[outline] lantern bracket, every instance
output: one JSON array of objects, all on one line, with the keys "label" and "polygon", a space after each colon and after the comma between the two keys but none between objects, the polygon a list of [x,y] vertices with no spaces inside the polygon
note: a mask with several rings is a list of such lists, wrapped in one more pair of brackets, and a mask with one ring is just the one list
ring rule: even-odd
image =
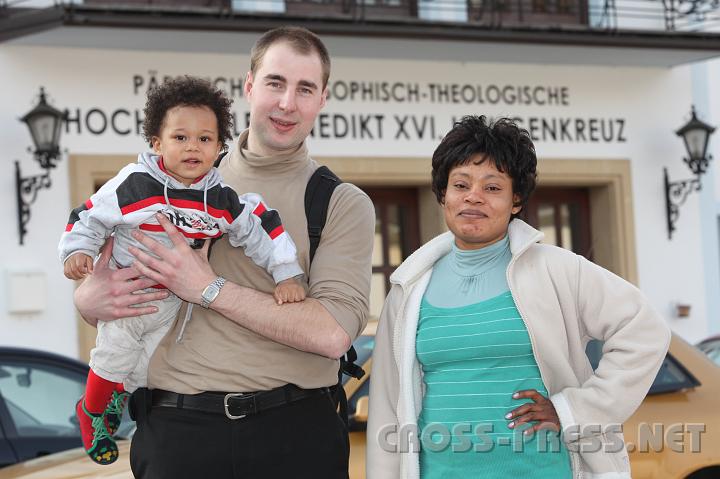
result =
[{"label": "lantern bracket", "polygon": [[[676,223],[679,217],[679,209],[686,201],[690,193],[697,191],[698,192],[702,190],[701,176],[707,172],[712,155],[707,153],[709,139],[715,128],[699,120],[693,106],[691,110],[691,120],[677,131],[675,134],[683,138],[688,155],[682,159],[695,177],[689,179],[676,181],[671,181],[668,174],[667,168],[664,168],[664,191],[665,195],[668,238],[672,239],[673,233],[676,229]],[[699,145],[693,148],[691,146],[692,141],[688,139],[692,133],[703,135]]]},{"label": "lantern bracket", "polygon": [[20,243],[22,246],[24,237],[27,232],[26,226],[30,219],[31,214],[30,210],[30,206],[36,200],[39,190],[50,188],[51,182],[48,169],[42,174],[22,178],[21,174],[19,162],[15,160],[16,185],[18,212],[18,223],[20,238]]}]

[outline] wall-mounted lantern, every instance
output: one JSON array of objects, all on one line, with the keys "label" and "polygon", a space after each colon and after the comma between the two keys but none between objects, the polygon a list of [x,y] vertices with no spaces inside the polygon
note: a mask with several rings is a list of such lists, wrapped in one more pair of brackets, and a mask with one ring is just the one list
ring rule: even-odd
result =
[{"label": "wall-mounted lantern", "polygon": [[22,246],[24,237],[27,232],[26,226],[30,218],[30,205],[36,200],[39,189],[51,187],[50,170],[55,167],[60,158],[59,139],[63,122],[68,114],[47,104],[44,89],[40,88],[39,102],[30,112],[23,116],[20,120],[28,126],[34,145],[33,156],[44,171],[43,174],[26,177],[22,177],[19,162],[15,160],[16,187],[18,210],[19,241]]},{"label": "wall-mounted lantern", "polygon": [[675,230],[675,223],[679,216],[679,208],[685,201],[691,192],[701,190],[700,176],[706,172],[712,156],[707,153],[710,136],[716,129],[703,122],[697,118],[695,110],[693,105],[692,110],[692,116],[689,122],[675,132],[683,139],[688,155],[683,160],[695,176],[691,179],[676,181],[670,181],[667,168],[664,168],[664,176],[667,222],[669,239],[673,238],[672,234]]}]

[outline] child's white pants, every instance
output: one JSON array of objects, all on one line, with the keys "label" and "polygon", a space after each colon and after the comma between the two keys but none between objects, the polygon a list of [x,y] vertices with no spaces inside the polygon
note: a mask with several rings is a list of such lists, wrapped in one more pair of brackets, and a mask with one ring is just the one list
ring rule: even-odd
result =
[{"label": "child's white pants", "polygon": [[99,376],[110,381],[123,384],[126,391],[131,392],[138,388],[147,386],[147,372],[149,361],[159,342],[167,333],[173,325],[182,302],[177,296],[171,294],[168,298],[149,303],[159,308],[157,313],[109,321],[98,321],[97,331],[96,346],[91,352],[90,359],[90,368]]}]

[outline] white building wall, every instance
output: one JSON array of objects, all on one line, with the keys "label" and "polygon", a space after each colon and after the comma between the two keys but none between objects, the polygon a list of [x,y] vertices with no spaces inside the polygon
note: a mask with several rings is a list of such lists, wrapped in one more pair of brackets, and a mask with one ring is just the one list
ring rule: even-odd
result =
[{"label": "white building wall", "polygon": [[[715,227],[718,240],[715,246],[715,254],[720,256],[720,166],[717,162],[720,162],[720,91],[712,86],[720,84],[720,58],[706,62],[705,67],[707,74],[706,84],[707,88],[707,103],[706,107],[707,117],[703,120],[717,128],[710,140],[708,151],[714,158],[711,162],[711,168],[704,183],[713,186],[714,196],[707,197],[707,203],[706,207],[709,211],[707,218],[708,228]],[[709,329],[709,334],[720,334],[720,311],[716,310],[716,314],[708,317]],[[709,297],[715,298],[716,303],[720,303],[720,286],[708,292]],[[714,205],[714,215],[712,212]]]},{"label": "white building wall", "polygon": [[[429,157],[454,117],[470,114],[518,116],[539,138],[536,144],[540,159],[631,159],[639,284],[676,331],[693,342],[708,332],[703,276],[698,197],[692,195],[682,209],[677,232],[671,242],[667,238],[661,168],[667,165],[673,178],[686,176],[687,170],[681,161],[685,149],[673,131],[682,124],[692,99],[690,69],[624,68],[385,60],[334,57],[332,78],[336,97],[330,100],[316,128],[316,137],[310,140],[310,151],[319,156]],[[70,109],[72,118],[80,111],[82,133],[72,121],[60,141],[69,154],[135,154],[146,147],[138,134],[119,135],[109,127],[101,134],[90,134],[84,117],[90,112],[90,128],[99,129],[102,118],[125,108],[131,115],[117,114],[118,130],[134,126],[133,111],[142,109],[151,72],[159,77],[186,73],[218,79],[218,84],[233,94],[238,121],[242,127],[247,108],[238,87],[248,62],[248,55],[223,55],[200,53],[161,53],[0,45],[0,69],[9,80],[0,91],[3,114],[0,118],[0,143],[4,147],[0,163],[8,174],[0,180],[0,195],[10,221],[0,249],[0,344],[26,345],[77,356],[77,335],[71,298],[74,284],[63,277],[55,249],[71,208],[66,158],[52,174],[53,188],[41,192],[32,209],[25,246],[18,246],[12,160],[20,159],[24,175],[39,170],[25,150],[31,143],[26,127],[16,119],[32,108],[39,86],[44,85],[55,107]],[[47,281],[47,308],[42,312],[23,315],[8,313],[8,271],[42,271]],[[490,103],[494,84],[500,92],[504,86],[550,89],[563,99],[552,105],[520,104],[516,101]],[[347,94],[355,81],[371,85],[400,83],[397,98],[384,101],[374,92],[363,100],[358,92],[353,102]],[[573,131],[578,121],[584,122],[585,140],[574,130],[570,138],[542,139],[541,120],[569,121]],[[452,84],[480,86],[486,102],[452,102]],[[612,138],[592,141],[587,130],[591,121],[615,125]],[[675,301],[692,305],[691,318],[674,319],[673,309]],[[355,121],[357,135],[340,138],[343,124]],[[448,87],[448,97],[439,98],[440,85]],[[248,51],[250,45],[238,45],[238,51]],[[358,128],[366,120],[366,130]]]}]

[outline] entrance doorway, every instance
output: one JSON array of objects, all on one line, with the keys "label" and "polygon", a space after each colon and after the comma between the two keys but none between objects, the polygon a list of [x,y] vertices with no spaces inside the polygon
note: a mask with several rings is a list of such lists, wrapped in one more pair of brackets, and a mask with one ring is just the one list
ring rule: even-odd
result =
[{"label": "entrance doorway", "polygon": [[363,189],[373,201],[376,217],[372,269],[371,293],[370,298],[370,315],[375,318],[379,317],[385,298],[390,288],[389,278],[393,271],[413,252],[420,246],[420,239],[418,215],[418,193],[416,188],[374,188],[368,187]]},{"label": "entrance doorway", "polygon": [[590,192],[588,188],[570,188],[560,187],[552,188],[544,187],[536,190],[530,200],[521,218],[545,234],[544,243],[551,244],[570,250],[593,261],[592,235],[591,231]]}]

